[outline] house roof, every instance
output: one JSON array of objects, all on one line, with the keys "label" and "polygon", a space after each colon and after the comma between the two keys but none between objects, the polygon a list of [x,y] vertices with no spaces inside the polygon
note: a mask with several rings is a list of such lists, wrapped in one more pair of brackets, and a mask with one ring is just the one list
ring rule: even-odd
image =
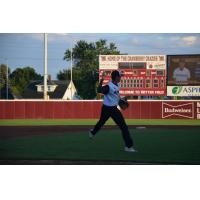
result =
[{"label": "house roof", "polygon": [[[61,99],[64,95],[69,85],[70,81],[59,81],[55,80],[53,81],[47,82],[47,85],[57,85],[56,90],[55,88],[54,92],[48,92],[50,99]],[[22,95],[22,98],[29,99],[38,99],[43,98],[43,92],[38,92],[37,89],[37,85],[43,85],[43,81],[32,81],[24,91]]]},{"label": "house roof", "polygon": [[[56,82],[60,82],[58,81],[47,80],[47,84],[50,85],[56,85],[55,81]],[[36,85],[43,85],[44,84],[43,81],[40,81],[39,84]],[[66,82],[66,81],[65,80],[65,82]]]}]

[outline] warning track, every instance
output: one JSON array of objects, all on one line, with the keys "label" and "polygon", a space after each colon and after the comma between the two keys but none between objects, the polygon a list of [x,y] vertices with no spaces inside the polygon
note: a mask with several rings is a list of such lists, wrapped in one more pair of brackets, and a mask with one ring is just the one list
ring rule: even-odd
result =
[{"label": "warning track", "polygon": [[[0,138],[16,137],[25,136],[39,135],[58,134],[64,134],[82,132],[89,132],[87,131],[94,127],[93,126],[85,125],[66,125],[68,126],[61,125],[62,126],[58,125],[54,126],[0,126]],[[155,128],[174,129],[199,129],[200,127],[200,126],[192,126],[172,125],[168,126],[164,125],[147,125],[149,126],[141,125],[128,125],[129,129],[142,128]],[[102,128],[102,130],[114,130],[119,128],[116,126],[111,125],[107,125]]]}]

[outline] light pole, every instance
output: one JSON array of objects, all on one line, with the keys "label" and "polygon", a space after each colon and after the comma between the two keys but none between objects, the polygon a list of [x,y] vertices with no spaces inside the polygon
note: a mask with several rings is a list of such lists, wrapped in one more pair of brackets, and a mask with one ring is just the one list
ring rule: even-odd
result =
[{"label": "light pole", "polygon": [[72,67],[73,63],[73,59],[72,50],[73,52],[72,45],[72,38],[71,41],[71,79],[70,84],[71,82],[71,89],[70,87],[71,91],[71,101],[72,99],[72,77],[73,79],[72,73],[72,69],[73,65]]},{"label": "light pole", "polygon": [[44,33],[44,88],[43,93],[44,91],[43,96],[44,100],[47,100],[47,41],[48,43],[47,39],[48,35],[47,37],[47,33]]},{"label": "light pole", "polygon": [[70,85],[69,83],[70,87],[71,99],[72,101],[72,91],[73,77],[72,69],[73,67],[73,39],[71,35],[69,34],[65,34],[67,33],[63,34],[67,36],[70,38],[70,76],[71,74],[70,79]]},{"label": "light pole", "polygon": [[72,69],[73,67],[73,39],[71,35],[67,33],[64,33],[60,35],[65,36],[66,36],[70,38],[70,82],[68,88],[70,85],[70,91],[71,101],[72,99],[72,91],[73,77]]},{"label": "light pole", "polygon": [[2,88],[1,82],[1,78],[2,80],[1,75],[1,64],[0,66],[0,100],[1,98],[1,86]]},{"label": "light pole", "polygon": [[8,70],[9,72],[8,67],[8,61],[6,57],[5,61],[6,59],[6,98],[8,101]]}]

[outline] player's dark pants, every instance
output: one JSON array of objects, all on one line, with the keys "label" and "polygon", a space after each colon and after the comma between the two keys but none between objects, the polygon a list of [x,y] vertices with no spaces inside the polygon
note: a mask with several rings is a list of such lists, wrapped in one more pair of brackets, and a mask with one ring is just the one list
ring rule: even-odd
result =
[{"label": "player's dark pants", "polygon": [[114,106],[112,107],[103,105],[102,107],[100,120],[97,123],[92,131],[92,134],[95,135],[105,123],[109,118],[110,117],[112,118],[119,127],[121,129],[123,138],[126,146],[128,147],[132,147],[133,146],[133,142],[130,136],[130,134],[127,126],[122,114],[121,113],[117,107],[118,106]]}]

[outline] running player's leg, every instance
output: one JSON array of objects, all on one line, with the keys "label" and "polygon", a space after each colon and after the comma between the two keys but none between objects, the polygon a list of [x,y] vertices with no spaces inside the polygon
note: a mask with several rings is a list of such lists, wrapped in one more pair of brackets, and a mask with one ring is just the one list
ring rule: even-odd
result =
[{"label": "running player's leg", "polygon": [[91,132],[94,136],[101,128],[109,118],[110,116],[110,110],[107,106],[103,105],[102,107],[100,119],[99,120]]},{"label": "running player's leg", "polygon": [[121,129],[123,138],[125,143],[125,146],[129,148],[133,146],[133,141],[130,135],[128,128],[128,126],[127,126],[123,116],[119,110],[118,111],[117,107],[112,111],[111,116],[112,118],[119,127]]}]

